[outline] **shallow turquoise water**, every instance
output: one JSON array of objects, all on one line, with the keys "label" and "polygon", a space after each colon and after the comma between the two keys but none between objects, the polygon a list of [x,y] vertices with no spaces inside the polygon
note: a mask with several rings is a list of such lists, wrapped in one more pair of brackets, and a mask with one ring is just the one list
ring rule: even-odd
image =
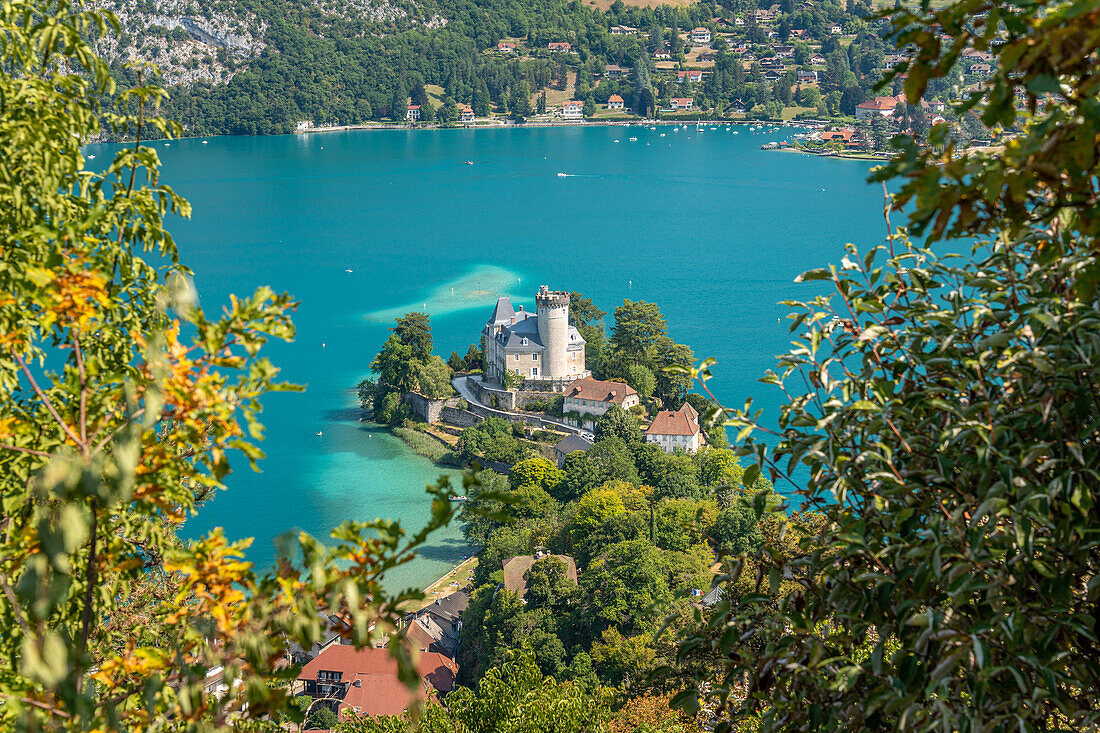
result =
[{"label": "shallow turquoise water", "polygon": [[[308,385],[306,393],[266,399],[267,455],[256,475],[239,459],[225,491],[185,528],[193,536],[220,525],[233,537],[256,537],[249,557],[262,565],[274,558],[274,537],[294,527],[322,536],[343,519],[399,518],[415,529],[427,518],[424,485],[442,472],[389,435],[356,422],[352,389],[387,335],[388,320],[412,306],[432,311],[437,354],[466,353],[500,292],[531,305],[538,285],[583,291],[608,311],[625,298],[650,300],[662,306],[674,338],[719,361],[711,387],[727,404],[740,405],[749,394],[771,414],[778,408],[778,392],[756,382],[789,341],[779,300],[810,295],[791,280],[805,269],[839,261],[846,241],[866,247],[882,240],[881,190],[865,183],[870,164],[760,151],[760,145],[788,134],[657,129],[595,127],[541,129],[359,132],[253,138],[215,138],[156,144],[164,162],[163,178],[194,204],[193,219],[171,224],[207,310],[219,310],[229,292],[245,293],[264,283],[300,298],[297,342],[269,349],[285,378]],[[439,537],[422,559],[392,574],[392,585],[422,584],[439,576],[468,552],[456,527]],[[110,149],[94,145],[90,151],[105,161]]]}]

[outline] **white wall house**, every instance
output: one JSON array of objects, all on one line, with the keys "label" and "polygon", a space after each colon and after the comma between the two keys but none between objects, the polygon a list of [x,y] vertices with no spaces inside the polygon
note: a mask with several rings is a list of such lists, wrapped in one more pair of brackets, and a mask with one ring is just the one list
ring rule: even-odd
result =
[{"label": "white wall house", "polygon": [[645,435],[646,442],[655,444],[669,454],[680,448],[688,453],[694,453],[704,445],[702,432],[699,425],[698,412],[685,402],[678,411],[662,411],[658,413]]},{"label": "white wall house", "polygon": [[578,412],[584,415],[602,416],[613,404],[627,410],[641,402],[636,391],[624,382],[603,381],[587,378],[574,380],[565,390],[563,408],[564,412]]},{"label": "white wall house", "polygon": [[409,105],[407,109],[407,113],[406,117],[408,121],[413,122],[420,120],[420,105]]},{"label": "white wall house", "polygon": [[711,35],[710,30],[704,27],[697,27],[692,30],[691,35],[692,41],[696,43],[709,43],[711,40]]},{"label": "white wall house", "polygon": [[584,102],[577,100],[571,100],[563,104],[562,109],[561,116],[566,119],[583,119],[583,114]]}]

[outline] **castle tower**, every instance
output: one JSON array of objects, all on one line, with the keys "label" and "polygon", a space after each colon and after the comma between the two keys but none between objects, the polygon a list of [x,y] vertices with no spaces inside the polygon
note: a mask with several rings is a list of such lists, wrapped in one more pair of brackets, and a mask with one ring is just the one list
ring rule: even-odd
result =
[{"label": "castle tower", "polygon": [[543,376],[549,379],[568,377],[567,361],[569,293],[564,291],[550,291],[544,284],[536,295],[539,337],[545,348],[543,368]]}]

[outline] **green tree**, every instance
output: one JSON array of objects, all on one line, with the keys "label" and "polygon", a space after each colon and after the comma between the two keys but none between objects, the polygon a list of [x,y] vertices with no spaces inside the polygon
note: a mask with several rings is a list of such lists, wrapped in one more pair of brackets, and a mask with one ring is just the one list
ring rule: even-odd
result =
[{"label": "green tree", "polygon": [[509,482],[513,489],[526,485],[532,485],[548,491],[556,488],[559,483],[564,479],[564,473],[548,460],[540,456],[532,458],[516,463],[510,472],[508,478]]},{"label": "green tree", "polygon": [[643,301],[635,301],[624,300],[623,305],[615,308],[610,346],[616,351],[630,356],[635,363],[645,363],[648,359],[651,351],[661,337],[667,337],[667,324],[657,305]]},{"label": "green tree", "polygon": [[431,356],[425,361],[412,361],[412,375],[415,380],[417,390],[425,396],[434,399],[442,399],[454,395],[454,390],[451,385],[453,370],[438,356]]},{"label": "green tree", "polygon": [[[967,102],[988,129],[1018,125],[1016,137],[996,152],[962,152],[941,127],[933,132],[927,152],[902,138],[902,151],[873,177],[901,179],[887,212],[905,211],[905,226],[891,230],[886,243],[860,251],[850,245],[839,269],[812,269],[798,278],[833,294],[797,304],[797,344],[781,358],[775,384],[793,391],[783,406],[779,437],[754,443],[756,457],[787,482],[787,466],[804,466],[800,500],[821,511],[823,521],[789,559],[768,560],[759,573],[775,589],[786,575],[797,580],[768,615],[751,618],[751,602],[720,613],[684,645],[706,644],[727,663],[727,679],[748,692],[735,716],[765,711],[763,730],[883,730],[902,720],[913,730],[1088,730],[1100,725],[1100,709],[1090,691],[1100,685],[1096,582],[1097,430],[1095,375],[1098,364],[1097,219],[1092,213],[1098,169],[1095,134],[1100,118],[1093,93],[1099,9],[1043,3],[1008,10],[994,22],[974,22],[978,7],[957,1],[937,8],[892,9],[889,38],[916,51],[906,71],[905,94],[913,104],[971,48],[997,55],[993,77]],[[946,237],[962,238],[975,247],[948,259],[932,248]],[[940,27],[973,29],[941,42]],[[737,413],[735,422],[752,428],[748,414]],[[828,328],[835,316],[844,328]]]},{"label": "green tree", "polygon": [[485,81],[479,78],[474,90],[472,101],[472,109],[476,117],[488,117],[491,113],[491,103],[489,91]]},{"label": "green tree", "polygon": [[305,725],[305,730],[330,730],[335,727],[338,719],[336,714],[331,708],[326,705],[321,703],[316,703],[311,709]]},{"label": "green tree", "polygon": [[669,587],[666,563],[660,551],[645,540],[633,540],[614,545],[592,561],[590,566],[581,577],[581,586],[597,622],[612,626],[625,633],[632,633],[656,629],[657,621],[672,602],[672,594]]},{"label": "green tree", "polygon": [[482,347],[472,343],[463,359],[463,364],[465,371],[483,370],[484,366],[484,361]]},{"label": "green tree", "polygon": [[397,334],[393,333],[387,339],[382,348],[370,365],[372,371],[379,374],[379,381],[388,387],[401,393],[412,391],[416,386],[416,379],[413,369],[413,351],[411,347],[401,342]]},{"label": "green tree", "polygon": [[656,379],[654,373],[646,366],[638,364],[630,364],[625,369],[626,373],[625,377],[628,384],[636,390],[641,398],[648,399],[652,397],[656,388]]},{"label": "green tree", "polygon": [[521,80],[514,85],[512,89],[509,101],[509,107],[513,115],[522,116],[526,116],[530,115],[532,111],[530,86],[526,80]]},{"label": "green tree", "polygon": [[737,502],[718,513],[712,532],[713,539],[717,549],[728,554],[739,555],[755,551],[763,543],[763,535],[752,507],[742,502]]},{"label": "green tree", "polygon": [[[428,704],[419,729],[435,733],[458,730],[474,733],[522,733],[526,731],[557,731],[563,733],[590,733],[601,730],[610,714],[611,699],[609,694],[601,690],[591,692],[569,681],[557,682],[544,674],[537,663],[535,653],[530,650],[515,650],[507,653],[499,666],[489,670],[475,690],[459,687],[447,696],[445,707],[438,703]],[[393,733],[408,730],[409,720],[393,716],[378,718],[363,716],[337,726],[339,733]]]},{"label": "green tree", "polygon": [[456,350],[453,350],[447,361],[447,365],[454,371],[463,371],[465,368],[465,363]]},{"label": "green tree", "polygon": [[644,636],[624,637],[615,627],[603,631],[601,638],[592,645],[591,652],[592,662],[602,679],[613,685],[629,688],[632,682],[642,682],[655,663],[656,653]]},{"label": "green tree", "polygon": [[429,315],[421,312],[409,312],[395,320],[395,326],[390,330],[401,343],[411,348],[411,357],[426,362],[432,355],[433,342]]},{"label": "green tree", "polygon": [[[206,316],[164,223],[166,216],[189,216],[191,206],[161,180],[157,153],[140,142],[145,135],[175,136],[181,128],[154,116],[163,91],[143,84],[149,71],[133,72],[140,85],[119,91],[85,39],[107,32],[109,16],[71,5],[37,5],[17,1],[0,6],[0,346],[0,526],[0,728],[7,730],[134,730],[207,729],[224,725],[230,710],[238,727],[267,725],[275,716],[302,723],[302,709],[291,702],[278,661],[287,642],[308,648],[324,637],[323,607],[339,607],[353,621],[345,640],[359,646],[369,643],[368,627],[400,623],[395,607],[421,594],[390,594],[380,581],[388,569],[407,561],[432,530],[446,524],[452,513],[447,482],[431,488],[431,519],[425,531],[411,534],[394,522],[344,523],[327,544],[300,533],[284,561],[260,573],[242,558],[250,540],[230,542],[219,529],[185,542],[176,532],[223,484],[234,451],[253,465],[261,458],[259,400],[269,392],[296,389],[278,381],[278,369],[262,355],[269,339],[293,339],[293,299],[262,287],[250,296],[231,299],[218,318]],[[111,165],[85,171],[81,146],[105,132],[100,120],[137,140],[114,153]],[[221,698],[204,694],[207,669],[222,666],[229,691]],[[393,649],[402,681],[417,681],[407,649]]]},{"label": "green tree", "polygon": [[525,597],[528,607],[533,609],[544,608],[560,613],[576,600],[578,586],[568,577],[565,563],[557,557],[549,557],[536,562],[529,570],[526,577],[527,590]]},{"label": "green tree", "polygon": [[620,439],[627,445],[640,442],[642,438],[639,422],[635,416],[618,405],[613,405],[596,421],[594,435],[597,442],[613,437]]}]

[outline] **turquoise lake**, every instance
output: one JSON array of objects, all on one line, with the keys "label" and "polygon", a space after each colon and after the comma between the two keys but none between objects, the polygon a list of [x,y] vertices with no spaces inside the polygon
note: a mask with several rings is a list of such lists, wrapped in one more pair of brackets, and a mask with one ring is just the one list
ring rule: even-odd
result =
[{"label": "turquoise lake", "polygon": [[[275,557],[275,538],[291,529],[323,537],[343,519],[400,518],[411,531],[425,522],[429,505],[422,487],[444,471],[408,451],[398,439],[357,420],[353,387],[366,374],[394,316],[415,308],[431,312],[437,354],[466,353],[501,293],[531,307],[538,285],[583,292],[609,313],[625,298],[659,303],[674,339],[718,360],[711,387],[726,404],[741,405],[750,394],[773,417],[780,403],[778,391],[757,381],[790,343],[781,300],[811,295],[792,279],[806,269],[840,261],[846,241],[866,248],[882,241],[881,188],[866,183],[871,164],[759,150],[762,143],[789,138],[792,130],[764,133],[662,126],[422,131],[368,131],[291,136],[194,139],[154,143],[164,162],[162,178],[193,203],[193,218],[169,222],[185,262],[194,270],[202,305],[217,313],[230,293],[246,294],[263,284],[299,298],[296,341],[267,349],[285,379],[308,386],[302,394],[274,395],[265,400],[266,458],[254,474],[239,456],[225,490],[184,528],[193,537],[220,525],[233,538],[256,537],[248,558],[263,566]],[[441,575],[469,552],[456,526],[439,535],[418,560],[390,575],[391,586],[423,585]],[[92,145],[89,151],[105,162],[112,147]]]}]

